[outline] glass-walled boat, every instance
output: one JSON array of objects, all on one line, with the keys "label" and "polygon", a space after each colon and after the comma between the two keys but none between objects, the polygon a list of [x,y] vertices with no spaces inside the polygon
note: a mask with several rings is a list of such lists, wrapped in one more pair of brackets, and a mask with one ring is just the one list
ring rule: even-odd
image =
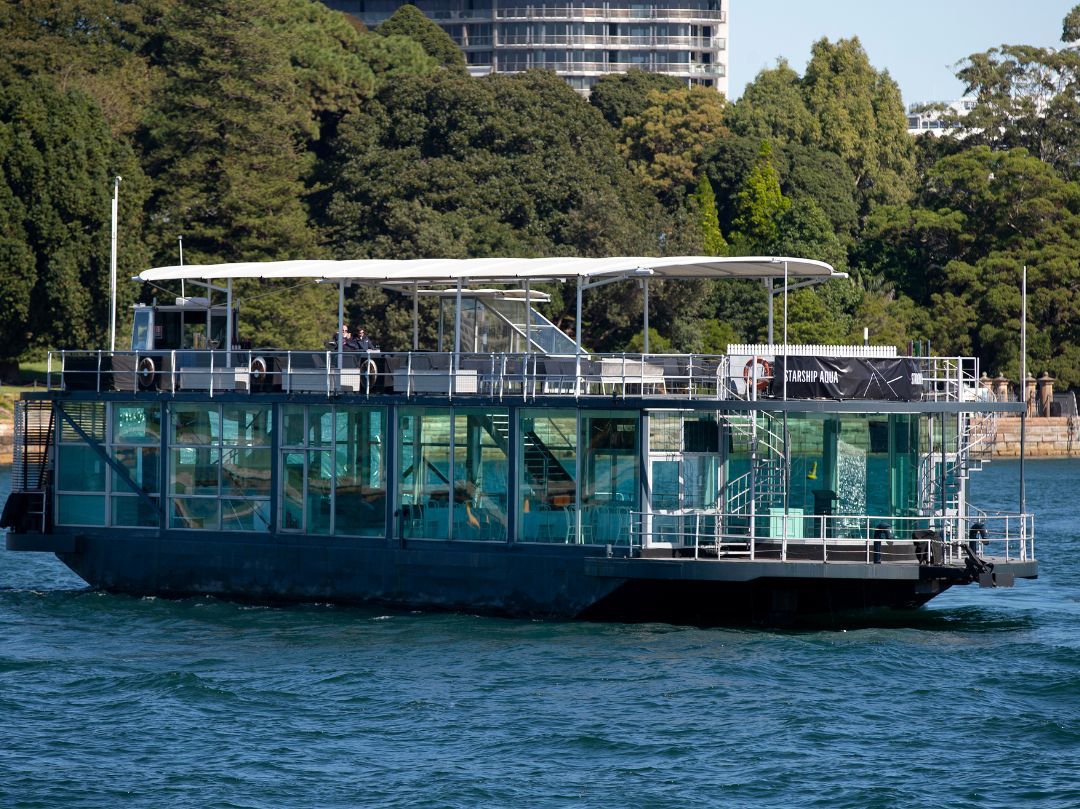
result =
[{"label": "glass-walled boat", "polygon": [[[46,390],[18,401],[13,492],[4,513],[9,549],[51,551],[94,586],[116,591],[173,595],[205,594],[269,601],[367,602],[508,614],[699,623],[784,622],[809,615],[877,607],[914,608],[953,585],[1006,586],[1037,574],[1031,514],[982,512],[967,498],[967,482],[993,438],[997,415],[1022,408],[987,395],[974,358],[898,356],[893,347],[761,345],[731,346],[724,356],[590,352],[581,333],[563,334],[536,309],[547,297],[531,285],[552,280],[577,284],[577,304],[596,285],[624,282],[645,296],[643,332],[648,334],[648,281],[730,277],[789,283],[835,277],[828,265],[801,259],[649,258],[305,262],[165,268],[143,272],[141,280],[204,282],[210,296],[137,308],[130,351],[53,353]],[[338,284],[340,320],[346,284],[369,283],[413,297],[439,296],[438,344],[404,351],[349,351],[341,340],[318,352],[253,348],[237,341],[232,279],[257,273]]]}]

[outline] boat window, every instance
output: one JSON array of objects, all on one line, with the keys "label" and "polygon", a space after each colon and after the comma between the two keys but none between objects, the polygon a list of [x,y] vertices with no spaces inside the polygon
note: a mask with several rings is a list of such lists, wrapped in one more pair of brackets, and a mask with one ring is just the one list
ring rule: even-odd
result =
[{"label": "boat window", "polygon": [[386,413],[384,408],[284,405],[282,411],[280,525],[282,530],[314,534],[334,534],[350,536],[382,536],[386,531],[386,503],[382,448],[385,435]]},{"label": "boat window", "polygon": [[154,348],[152,337],[152,308],[137,308],[134,313],[131,346],[131,350],[150,350]]},{"label": "boat window", "polygon": [[272,410],[269,405],[188,403],[173,403],[170,408],[169,485],[169,526],[175,528],[267,532],[270,525],[270,512]]},{"label": "boat window", "polygon": [[509,415],[506,409],[478,409],[414,408],[399,410],[398,477],[397,492],[401,518],[398,530],[406,537],[481,541],[486,540],[505,540],[508,488],[507,450]]},{"label": "boat window", "polygon": [[[54,476],[56,491],[56,523],[64,525],[106,526],[107,464],[97,449],[89,443],[65,420],[59,420],[58,441]],[[101,445],[106,439],[106,408],[103,402],[68,402],[55,404],[86,434]]]},{"label": "boat window", "polygon": [[577,458],[578,436],[577,414],[575,410],[536,409],[518,411],[518,438],[517,457],[519,540],[529,542],[565,542],[577,539]]},{"label": "boat window", "polygon": [[509,413],[504,409],[456,409],[454,413],[454,456],[453,473],[455,509],[451,537],[455,539],[505,541],[507,534]]}]

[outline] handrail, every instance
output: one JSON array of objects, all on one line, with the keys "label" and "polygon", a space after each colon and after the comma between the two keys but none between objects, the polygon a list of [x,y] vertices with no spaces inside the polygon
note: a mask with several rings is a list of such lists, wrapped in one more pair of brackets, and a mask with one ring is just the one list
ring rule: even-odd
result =
[{"label": "handrail", "polygon": [[[50,390],[207,391],[213,396],[226,392],[258,393],[269,390],[322,394],[328,397],[349,393],[466,396],[473,395],[501,397],[508,393],[520,394],[525,402],[539,395],[600,396],[628,399],[646,398],[708,400],[779,399],[761,386],[755,363],[754,385],[747,391],[741,362],[736,365],[727,355],[687,354],[600,353],[564,354],[484,352],[353,352],[280,350],[172,349],[109,352],[73,350],[49,352],[46,382]],[[977,377],[977,361],[969,357],[917,358],[924,370],[924,401],[986,401]],[[993,434],[992,419],[972,422],[966,436],[969,450],[986,443]],[[59,371],[53,366],[53,352],[59,357]]]},{"label": "handrail", "polygon": [[[981,556],[990,555],[1018,561],[1034,560],[1034,515],[1027,513],[980,513],[959,518],[935,516],[760,514],[745,527],[732,525],[730,519],[740,516],[714,508],[631,512],[633,523],[642,527],[638,540],[643,548],[662,547],[694,548],[695,558],[743,556],[752,559],[885,562],[936,564],[962,564],[969,549]],[[765,532],[758,532],[758,522],[769,525]]]}]

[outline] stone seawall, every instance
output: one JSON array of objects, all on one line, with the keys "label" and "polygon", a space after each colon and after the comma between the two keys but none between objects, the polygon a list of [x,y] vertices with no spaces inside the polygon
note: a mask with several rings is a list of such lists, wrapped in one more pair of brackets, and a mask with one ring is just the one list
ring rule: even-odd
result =
[{"label": "stone seawall", "polygon": [[4,417],[0,419],[0,463],[11,463],[13,450],[13,423],[4,413]]},{"label": "stone seawall", "polygon": [[[1031,458],[1044,457],[1080,457],[1080,419],[1073,417],[1032,417],[1027,419],[1025,441],[1025,457]],[[996,435],[990,457],[1001,458],[1018,458],[1020,453],[1020,431],[1021,419],[1018,417],[998,418]]]}]

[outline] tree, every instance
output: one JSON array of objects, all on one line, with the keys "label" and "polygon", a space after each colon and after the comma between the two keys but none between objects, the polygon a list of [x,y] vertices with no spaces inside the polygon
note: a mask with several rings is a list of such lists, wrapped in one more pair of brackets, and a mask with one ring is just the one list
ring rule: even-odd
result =
[{"label": "tree", "polygon": [[821,144],[821,124],[808,107],[800,77],[782,58],[775,68],[762,70],[745,89],[739,100],[728,108],[728,124],[733,133],[758,140],[767,139],[778,144],[800,144],[806,146],[815,146]]},{"label": "tree", "polygon": [[716,205],[716,199],[711,184],[706,176],[702,175],[698,182],[692,201],[696,212],[704,250],[704,255],[715,256],[725,255],[727,244],[720,230]]},{"label": "tree", "polygon": [[707,148],[715,141],[728,133],[724,124],[724,97],[709,88],[695,86],[665,93],[654,90],[647,94],[648,106],[638,115],[624,119],[621,129],[620,150],[642,183],[669,202],[676,200],[694,183]]},{"label": "tree", "polygon": [[592,88],[588,101],[598,109],[612,127],[619,128],[626,118],[640,116],[649,105],[649,94],[654,91],[664,93],[685,89],[686,84],[674,76],[635,69],[622,73],[613,73],[602,76]]},{"label": "tree", "polygon": [[736,197],[738,213],[733,223],[732,241],[739,251],[754,254],[767,254],[769,246],[778,240],[780,218],[790,207],[790,201],[781,194],[779,175],[771,161],[772,149],[769,141],[763,141],[760,146],[757,159],[753,168],[745,180]]},{"label": "tree", "polygon": [[820,123],[822,143],[842,158],[854,176],[860,210],[865,214],[874,204],[903,203],[910,197],[914,176],[914,148],[907,130],[907,123],[899,88],[886,71],[878,72],[872,66],[858,39],[852,38],[831,43],[826,38],[814,44],[803,82],[807,106]]},{"label": "tree", "polygon": [[115,135],[125,137],[134,133],[144,109],[160,84],[160,72],[153,63],[160,36],[160,20],[177,0],[50,0],[46,2],[18,2],[8,0],[0,4],[0,30],[3,34],[4,49],[0,56],[0,82],[47,75],[61,92],[77,89],[96,101]]},{"label": "tree", "polygon": [[377,27],[375,31],[384,36],[402,36],[410,38],[420,44],[426,53],[435,59],[443,66],[464,73],[466,64],[464,54],[449,35],[437,24],[430,20],[414,5],[404,3],[391,16]]},{"label": "tree", "polygon": [[1080,179],[1080,136],[1074,122],[1080,114],[1080,53],[1074,49],[1057,50],[1027,46],[1006,46],[971,55],[957,75],[966,84],[966,93],[977,96],[977,104],[961,122],[967,139],[971,144],[984,144],[998,150],[1023,147],[1070,179]]},{"label": "tree", "polygon": [[[425,79],[405,79],[383,88],[377,102],[345,123],[336,144],[327,216],[327,239],[334,254],[390,258],[573,255],[646,255],[660,250],[659,235],[670,227],[654,201],[642,191],[614,148],[614,133],[600,115],[554,74],[537,71],[513,76],[495,75],[479,79],[448,73]],[[629,338],[639,307],[611,285],[586,296],[586,312],[595,347],[618,348]],[[574,307],[557,287],[548,313],[556,323],[571,329]],[[401,330],[384,336],[384,347],[412,342],[402,322]],[[368,294],[372,306],[396,306]]]},{"label": "tree", "polygon": [[1080,4],[1072,8],[1063,20],[1061,41],[1067,44],[1072,44],[1080,40]]},{"label": "tree", "polygon": [[155,182],[149,205],[151,211],[149,242],[162,259],[181,232],[195,260],[253,260],[310,257],[315,243],[303,205],[304,181],[311,164],[301,150],[303,133],[308,129],[309,113],[298,101],[298,92],[283,43],[262,22],[262,11],[241,0],[211,0],[177,6],[167,23],[173,38],[165,47],[166,80],[149,113],[143,133],[146,169]]},{"label": "tree", "polygon": [[113,177],[120,173],[124,178],[118,229],[122,245],[118,262],[118,345],[123,346],[123,323],[135,293],[132,284],[123,282],[145,265],[138,237],[145,184],[132,152],[114,139],[97,105],[79,91],[61,92],[45,77],[6,84],[0,91],[0,255],[5,270],[0,275],[0,357],[15,358],[48,348],[98,348],[105,342],[109,321],[110,283],[110,226]]},{"label": "tree", "polygon": [[947,354],[976,353],[991,371],[1017,375],[1019,363],[1019,281],[1022,266],[1029,266],[1029,317],[1041,326],[1030,348],[1033,362],[1048,368],[1067,385],[1080,383],[1080,368],[1071,364],[1071,347],[1080,344],[1080,300],[1075,291],[1080,285],[1080,185],[1061,179],[1051,168],[1021,149],[998,153],[981,144],[939,160],[930,170],[917,206],[884,207],[870,218],[861,258],[871,269],[895,267],[890,278],[907,294],[929,311],[924,330],[939,351]]}]

